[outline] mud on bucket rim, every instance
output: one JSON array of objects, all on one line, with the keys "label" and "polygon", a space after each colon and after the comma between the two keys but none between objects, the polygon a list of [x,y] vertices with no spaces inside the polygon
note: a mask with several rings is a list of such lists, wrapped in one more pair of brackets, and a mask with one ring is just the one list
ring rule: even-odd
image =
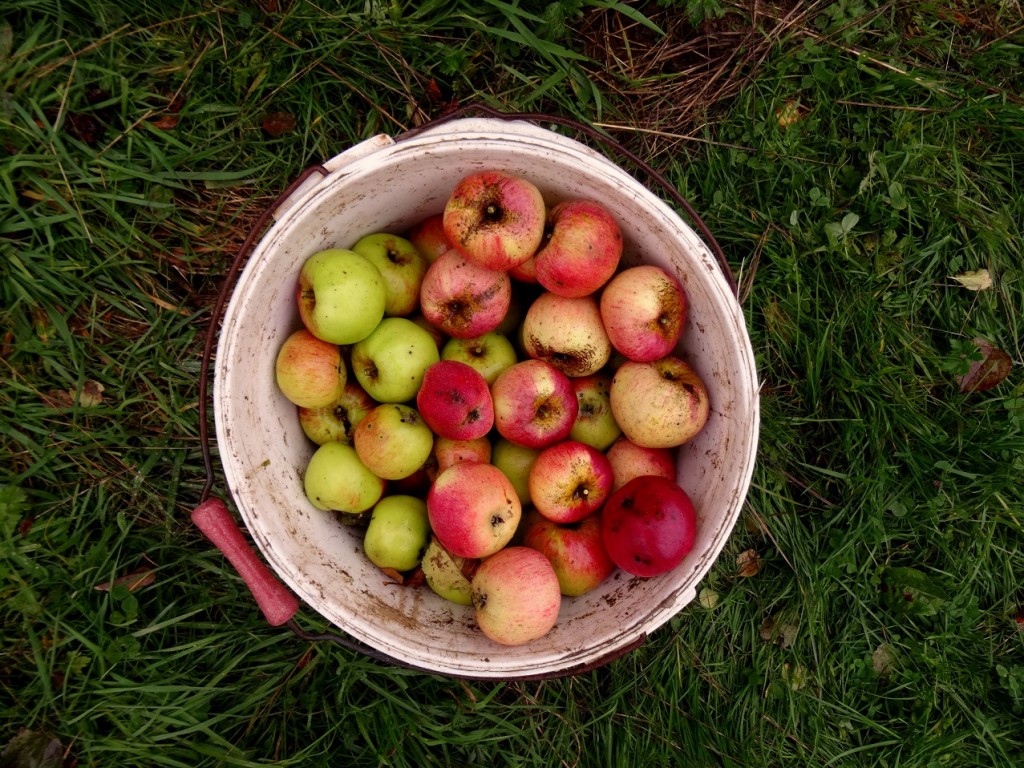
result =
[{"label": "mud on bucket rim", "polygon": [[[272,573],[251,550],[223,549],[249,584],[272,624],[286,623],[304,638],[337,640],[378,659],[445,676],[481,679],[528,679],[560,677],[596,667],[631,650],[690,603],[734,527],[748,489],[756,453],[759,422],[758,385],[754,357],[731,275],[723,275],[721,251],[695,213],[689,214],[714,245],[714,251],[669,206],[605,156],[576,141],[520,118],[538,119],[533,115],[492,115],[485,118],[457,117],[399,137],[376,136],[301,176],[257,224],[228,275],[212,319],[205,355],[211,355],[222,310],[212,392],[217,438],[225,479],[241,517]],[[693,551],[675,571],[653,579],[638,579],[618,571],[592,594],[565,600],[556,629],[538,641],[509,649],[491,642],[475,627],[471,609],[447,603],[426,589],[393,585],[364,558],[357,537],[329,514],[312,508],[302,494],[301,471],[313,448],[297,424],[293,406],[283,401],[273,381],[273,359],[284,336],[300,326],[294,302],[294,283],[303,258],[322,247],[347,246],[369,231],[399,231],[441,209],[455,180],[484,167],[500,168],[532,178],[549,201],[587,195],[608,205],[624,230],[624,263],[653,262],[672,270],[685,284],[692,308],[679,353],[704,377],[712,397],[712,414],[702,434],[680,450],[679,482],[693,497],[699,513],[698,538]],[[345,634],[308,635],[292,617],[299,606],[292,593]],[[206,449],[205,381],[201,381],[201,438]],[[208,480],[201,499],[208,507],[214,468],[206,450]],[[227,294],[251,244],[256,243],[228,301]],[[272,210],[278,221],[260,236]],[[271,593],[279,608],[267,613]]]}]

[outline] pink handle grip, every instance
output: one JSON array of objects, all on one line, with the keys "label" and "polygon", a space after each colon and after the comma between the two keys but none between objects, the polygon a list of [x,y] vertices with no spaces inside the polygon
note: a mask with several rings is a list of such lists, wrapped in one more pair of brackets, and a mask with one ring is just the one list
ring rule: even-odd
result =
[{"label": "pink handle grip", "polygon": [[292,618],[299,608],[298,600],[274,575],[245,538],[223,500],[211,497],[194,509],[191,516],[194,523],[227,558],[249,588],[266,619],[273,626],[279,626]]}]

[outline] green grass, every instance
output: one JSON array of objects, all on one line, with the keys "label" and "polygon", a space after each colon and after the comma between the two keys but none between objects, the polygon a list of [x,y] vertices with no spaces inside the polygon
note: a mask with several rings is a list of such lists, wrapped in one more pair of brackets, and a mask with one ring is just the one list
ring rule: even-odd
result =
[{"label": "green grass", "polygon": [[[670,28],[696,38],[750,28],[749,3],[421,2],[314,4],[298,0],[243,4],[13,0],[0,21],[0,434],[0,746],[24,727],[60,740],[68,766],[349,765],[956,766],[1021,765],[1024,712],[1024,383],[1021,378],[1024,293],[1024,26],[1018,3],[808,3],[798,17],[759,3],[760,47],[725,75],[738,80],[728,98],[694,105],[685,124],[640,123],[623,93],[677,94],[673,74],[596,65],[593,42],[562,27],[628,29],[634,52]],[[262,622],[238,576],[187,521],[205,480],[199,440],[196,384],[208,312],[235,250],[258,213],[301,169],[377,132],[397,133],[438,114],[449,101],[549,112],[613,126],[612,135],[652,158],[704,216],[736,268],[763,384],[760,457],[742,520],[704,584],[705,595],[627,657],[576,678],[530,684],[448,681],[382,665],[341,647],[306,642]],[[989,392],[959,392],[975,337],[987,338],[1015,362],[1009,377]],[[991,289],[970,292],[952,277],[984,267],[994,279]],[[154,572],[144,588],[95,588],[139,568]],[[271,111],[291,114],[296,127],[274,138],[260,127]],[[735,560],[748,549],[760,555],[760,571],[744,578]],[[682,12],[707,23],[697,30],[671,23]],[[326,627],[306,608],[299,621],[312,630]],[[685,142],[637,128],[695,137]]]}]

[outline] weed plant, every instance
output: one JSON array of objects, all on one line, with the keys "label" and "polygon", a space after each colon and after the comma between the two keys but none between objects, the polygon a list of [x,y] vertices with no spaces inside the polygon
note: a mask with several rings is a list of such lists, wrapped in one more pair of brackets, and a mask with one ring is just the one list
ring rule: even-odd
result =
[{"label": "weed plant", "polygon": [[[874,766],[923,768],[1021,765],[1024,752],[1024,384],[1021,379],[1024,215],[1024,20],[1017,2],[626,3],[609,0],[312,3],[301,0],[207,3],[8,0],[0,16],[0,442],[0,746],[3,766],[250,766]],[[197,383],[208,313],[232,257],[260,211],[302,169],[378,132],[397,133],[469,102],[554,113],[595,123],[651,157],[703,215],[734,266],[763,384],[760,455],[743,517],[693,603],[626,657],[578,677],[540,682],[488,683],[442,679],[376,663],[364,655],[265,626],[238,576],[187,520],[205,479],[199,440]],[[647,123],[623,93],[679,93],[672,70],[637,74],[621,40],[697,43],[739,33],[766,42],[718,73],[732,80],[720,99],[694,102],[686,124]],[[978,337],[1007,353],[1014,367],[992,390],[962,392],[958,380],[978,357]],[[594,30],[616,30],[615,60],[596,60]],[[298,621],[313,631],[327,626],[307,608]]]}]

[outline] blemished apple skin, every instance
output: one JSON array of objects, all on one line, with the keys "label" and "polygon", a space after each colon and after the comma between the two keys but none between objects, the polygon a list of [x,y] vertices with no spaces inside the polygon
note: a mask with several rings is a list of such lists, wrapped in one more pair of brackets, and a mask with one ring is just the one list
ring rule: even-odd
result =
[{"label": "blemished apple skin", "polygon": [[427,495],[427,505],[431,528],[442,545],[452,554],[471,559],[487,557],[503,548],[513,537],[521,519],[522,509],[519,499],[511,483],[500,470],[490,464],[465,462],[453,465],[437,476]]},{"label": "blemished apple skin", "polygon": [[457,183],[446,204],[443,214],[444,231],[449,241],[472,263],[490,270],[506,272],[533,256],[540,245],[544,232],[546,216],[546,206],[540,191],[532,182],[520,176],[495,170],[487,170],[465,176]]},{"label": "blemished apple skin", "polygon": [[700,432],[709,418],[710,404],[708,391],[698,375],[687,363],[673,356],[667,356],[651,362],[625,362],[618,368],[613,377],[609,395],[613,414],[626,437],[638,445],[650,448],[673,448],[688,442]]},{"label": "blemished apple skin", "polygon": [[530,496],[534,507],[547,518],[557,523],[572,523],[583,519],[600,509],[611,492],[613,481],[613,472],[610,462],[603,452],[578,441],[566,440],[545,448],[533,463],[528,480]]},{"label": "blemished apple skin", "polygon": [[484,635],[500,645],[518,646],[541,638],[554,627],[558,619],[562,598],[557,575],[548,558],[533,548],[510,545],[479,563],[471,583],[471,596],[477,622]]},{"label": "blemished apple skin", "polygon": [[534,257],[536,280],[546,289],[561,296],[580,297],[595,294],[612,277],[619,265],[623,250],[623,239],[619,226],[609,211],[602,205],[594,201],[582,199],[573,199],[558,203],[548,212],[547,231],[551,233]]},{"label": "blemished apple skin", "polygon": [[447,336],[461,338],[474,338],[495,330],[503,322],[511,303],[511,280],[506,272],[493,271],[471,263],[458,250],[452,249],[431,264],[422,281],[420,295],[420,306],[423,316]]},{"label": "blemished apple skin", "polygon": [[289,335],[279,349],[275,362],[275,379],[279,389],[289,401],[300,407],[314,408],[328,406],[342,395],[347,379],[347,372],[338,346],[321,340],[305,329],[300,329]]},{"label": "blemished apple skin", "polygon": [[524,349],[529,357],[544,360],[571,377],[590,376],[603,368],[610,359],[612,347],[602,321],[597,299],[592,296],[574,298],[564,297],[547,291],[538,296],[526,311],[522,328]]},{"label": "blemished apple skin", "polygon": [[509,367],[498,376],[491,388],[495,414],[495,425],[500,435],[516,444],[532,448],[542,448],[567,438],[575,421],[579,406],[569,377],[548,363],[538,360],[526,360]]},{"label": "blemished apple skin", "polygon": [[639,362],[649,362],[671,354],[681,338],[688,314],[688,300],[681,283],[673,275],[654,265],[641,265],[623,270],[612,278],[600,294],[600,312],[604,326],[613,347],[628,359]]},{"label": "blemished apple skin", "polygon": [[454,440],[469,440],[485,436],[494,425],[494,408],[490,389],[481,373],[467,364],[452,360],[441,360],[426,370],[421,387],[416,395],[417,408],[430,428],[439,436]]}]

